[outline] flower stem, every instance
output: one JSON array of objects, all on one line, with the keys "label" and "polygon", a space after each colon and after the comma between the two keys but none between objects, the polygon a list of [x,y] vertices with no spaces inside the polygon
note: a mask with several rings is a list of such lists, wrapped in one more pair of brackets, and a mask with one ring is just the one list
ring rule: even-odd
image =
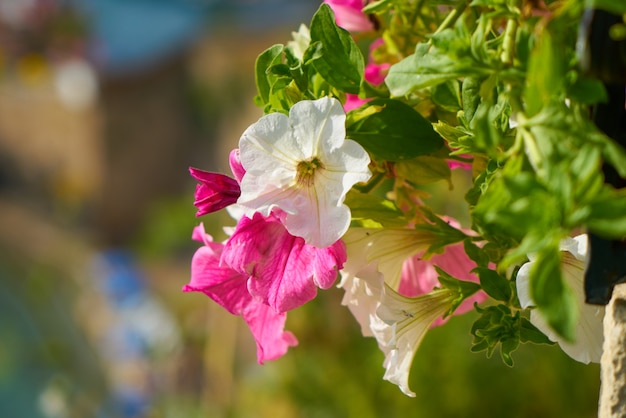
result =
[{"label": "flower stem", "polygon": [[452,26],[466,9],[469,3],[469,0],[466,0],[459,3],[452,12],[451,11],[433,34],[437,34],[448,28]]},{"label": "flower stem", "polygon": [[509,19],[505,30],[503,42],[503,49],[501,55],[501,61],[506,64],[511,65],[513,64],[513,59],[515,47],[515,40],[517,31],[519,24],[517,19]]}]

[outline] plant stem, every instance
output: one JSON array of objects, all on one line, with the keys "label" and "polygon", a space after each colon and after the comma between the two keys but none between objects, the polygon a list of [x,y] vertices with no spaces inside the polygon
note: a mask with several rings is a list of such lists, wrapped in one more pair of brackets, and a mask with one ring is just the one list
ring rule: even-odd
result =
[{"label": "plant stem", "polygon": [[452,26],[465,10],[469,4],[469,0],[466,0],[459,3],[452,12],[451,11],[433,34],[437,34],[448,28]]},{"label": "plant stem", "polygon": [[503,49],[501,55],[501,61],[506,64],[511,65],[513,64],[513,60],[515,48],[515,40],[518,27],[519,24],[517,19],[509,19],[505,30],[503,44]]}]

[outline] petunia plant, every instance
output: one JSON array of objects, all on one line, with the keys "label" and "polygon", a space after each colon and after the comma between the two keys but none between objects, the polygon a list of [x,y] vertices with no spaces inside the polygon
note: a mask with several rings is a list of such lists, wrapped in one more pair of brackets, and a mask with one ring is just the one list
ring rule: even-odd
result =
[{"label": "petunia plant", "polygon": [[[284,329],[287,312],[315,298],[321,290],[337,285],[345,291],[343,302],[358,322],[364,335],[375,338],[384,356],[385,378],[412,397],[407,374],[422,340],[432,326],[444,326],[451,315],[475,311],[478,317],[468,332],[474,336],[472,351],[499,352],[505,364],[513,365],[512,352],[522,343],[557,344],[578,362],[598,362],[602,351],[603,306],[586,304],[584,280],[591,256],[588,235],[618,242],[626,238],[626,190],[608,183],[605,172],[626,178],[626,150],[595,122],[593,110],[610,99],[603,78],[585,66],[587,10],[595,8],[626,16],[626,2],[563,0],[374,0],[329,0],[322,3],[309,24],[301,26],[284,45],[273,45],[259,55],[254,73],[258,91],[255,101],[265,114],[244,131],[230,159],[233,176],[190,169],[198,183],[195,200],[199,215],[227,208],[235,225],[225,242],[217,243],[198,226],[193,237],[202,243],[192,261],[192,280],[183,290],[204,292],[228,311],[245,319],[258,345],[258,362],[277,359],[298,343],[295,336]],[[431,185],[438,182],[461,192],[463,198],[436,205]],[[471,180],[470,188],[456,181],[455,169]],[[611,33],[622,37],[626,28],[618,23]],[[452,219],[459,208],[467,214],[466,219]]]}]

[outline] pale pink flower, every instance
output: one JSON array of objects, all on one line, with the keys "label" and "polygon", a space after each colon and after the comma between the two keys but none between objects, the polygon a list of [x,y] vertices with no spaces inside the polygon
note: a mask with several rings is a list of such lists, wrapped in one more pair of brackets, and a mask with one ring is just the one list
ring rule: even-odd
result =
[{"label": "pale pink flower", "polygon": [[319,248],[306,244],[303,238],[291,235],[275,216],[265,217],[257,212],[252,219],[243,216],[233,234],[226,243],[221,259],[222,263],[230,266],[241,274],[251,276],[246,286],[251,295],[278,312],[285,312],[300,306],[314,298],[317,293],[317,288],[326,289],[333,285],[346,259],[345,245],[340,240],[325,248]]},{"label": "pale pink flower", "polygon": [[[457,279],[479,283],[479,277],[471,271],[478,266],[467,256],[462,243],[456,243],[445,247],[443,254],[436,254],[428,259],[423,259],[420,255],[412,256],[403,263],[400,283],[398,292],[404,296],[415,297],[431,292],[435,287],[441,287],[435,265]],[[482,290],[464,300],[455,311],[455,315],[463,314],[472,310],[475,302],[480,303],[484,302],[488,297]],[[444,323],[443,319],[439,318],[433,325],[440,325]]]},{"label": "pale pink flower", "polygon": [[363,0],[324,0],[324,3],[328,4],[335,14],[335,18],[337,25],[345,29],[350,32],[365,32],[374,30],[374,24],[362,10],[364,6]]},{"label": "pale pink flower", "polygon": [[290,346],[297,346],[297,340],[293,334],[284,330],[286,318],[286,313],[278,313],[260,300],[252,296],[247,288],[250,277],[246,274],[242,274],[221,262],[224,244],[213,242],[211,235],[206,234],[202,224],[194,229],[193,238],[205,244],[197,250],[192,259],[190,283],[183,287],[183,291],[188,292],[194,291],[204,293],[232,314],[240,316],[245,320],[257,344],[257,359],[260,364],[267,360],[274,360],[285,354]]}]

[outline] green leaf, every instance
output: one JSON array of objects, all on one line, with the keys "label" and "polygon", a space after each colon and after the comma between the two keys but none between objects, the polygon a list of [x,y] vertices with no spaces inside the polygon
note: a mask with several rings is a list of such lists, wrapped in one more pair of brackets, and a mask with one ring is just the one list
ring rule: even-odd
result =
[{"label": "green leaf", "polygon": [[524,343],[528,342],[538,344],[545,344],[552,345],[555,343],[549,339],[546,335],[533,325],[529,320],[525,318],[521,318],[520,335],[520,342]]},{"label": "green leaf", "polygon": [[468,77],[463,80],[461,92],[462,103],[465,121],[469,124],[473,118],[481,99],[480,94],[480,90],[481,82],[479,78],[475,77]]},{"label": "green leaf", "polygon": [[626,189],[614,189],[609,186],[605,186],[605,190],[601,194],[590,206],[591,210],[587,223],[589,230],[607,239],[616,239],[620,240],[626,238]]},{"label": "green leaf", "polygon": [[573,85],[569,86],[567,93],[568,93],[569,98],[583,104],[591,105],[600,102],[606,102],[609,98],[602,82],[596,79],[588,78],[579,78]]},{"label": "green leaf", "polygon": [[577,306],[573,292],[563,280],[560,267],[561,257],[557,241],[538,253],[530,272],[530,294],[549,326],[570,342],[575,339],[575,331],[577,320]]},{"label": "green leaf", "polygon": [[364,60],[361,52],[349,32],[337,26],[333,12],[327,4],[322,4],[313,17],[310,30],[311,38],[311,43],[309,47],[315,49],[315,53],[312,55],[311,62],[318,73],[333,86],[348,93],[358,94],[363,80]]},{"label": "green leaf", "polygon": [[562,99],[565,76],[565,71],[564,64],[565,60],[564,53],[564,48],[556,43],[548,30],[544,30],[538,38],[530,57],[524,91],[524,99],[526,106],[526,114],[530,117],[536,114],[542,109],[544,105],[551,102]]},{"label": "green leaf", "polygon": [[502,139],[502,136],[493,122],[491,115],[492,111],[495,107],[493,103],[489,102],[483,102],[478,106],[470,125],[473,128],[475,144],[476,148],[491,153],[498,147]]},{"label": "green leaf", "polygon": [[626,14],[626,0],[591,0],[587,2],[589,8],[593,8],[602,9],[611,12],[615,14]]},{"label": "green leaf", "polygon": [[451,290],[456,294],[456,298],[452,301],[450,310],[443,316],[445,317],[452,314],[464,300],[471,296],[480,290],[480,286],[476,283],[469,281],[456,279],[436,265],[435,268],[439,276],[438,279],[441,285],[445,288]]},{"label": "green leaf", "polygon": [[433,87],[431,94],[431,101],[446,111],[455,113],[461,110],[461,102],[459,90],[459,83],[455,80],[448,80],[448,81]]},{"label": "green leaf", "polygon": [[468,130],[462,126],[452,126],[442,121],[439,121],[435,123],[434,122],[433,127],[435,131],[448,141],[449,145],[454,148],[459,148],[462,143],[472,138],[472,133]]},{"label": "green leaf", "polygon": [[393,0],[379,0],[377,1],[369,2],[362,10],[363,13],[368,14],[375,13],[379,13],[384,11],[392,7]]},{"label": "green leaf", "polygon": [[452,59],[446,55],[434,52],[428,53],[431,46],[425,42],[417,45],[416,53],[405,58],[401,61],[391,66],[385,81],[390,91],[392,97],[400,97],[405,96],[415,90],[443,83],[451,79],[458,78],[463,75],[461,71],[456,70]]},{"label": "green leaf", "polygon": [[347,127],[348,137],[358,142],[375,158],[390,161],[406,160],[434,152],[443,145],[443,140],[434,130],[431,124],[420,114],[411,107],[395,99],[373,99],[368,105],[377,107],[379,111],[361,119]]},{"label": "green leaf", "polygon": [[493,270],[488,268],[475,268],[473,271],[478,273],[482,289],[492,298],[499,301],[506,302],[510,301],[512,295],[511,282]]},{"label": "green leaf", "polygon": [[352,221],[361,226],[392,227],[400,227],[405,226],[408,222],[404,215],[395,205],[392,201],[370,194],[362,193],[352,190],[346,195],[345,204],[351,208]]},{"label": "green leaf", "polygon": [[511,353],[517,349],[519,345],[520,341],[519,337],[517,336],[515,337],[501,340],[501,349],[500,351],[502,360],[507,366],[512,367],[514,365]]},{"label": "green leaf", "polygon": [[428,184],[442,180],[447,181],[452,188],[451,179],[451,170],[446,160],[441,158],[425,155],[408,160],[398,161],[395,166],[395,173],[398,178],[404,179],[414,185]]},{"label": "green leaf", "polygon": [[626,178],[626,149],[620,145],[615,141],[609,138],[604,135],[594,135],[595,138],[599,138],[599,141],[604,145],[602,154],[605,161],[609,162],[616,170],[620,177]]},{"label": "green leaf", "polygon": [[489,262],[489,258],[485,251],[481,248],[475,244],[469,238],[464,240],[464,249],[469,258],[473,261],[480,267],[486,267]]},{"label": "green leaf", "polygon": [[486,351],[489,359],[499,344],[502,361],[509,366],[513,366],[513,361],[511,353],[518,348],[520,340],[520,315],[519,311],[513,315],[510,309],[505,305],[500,304],[495,306],[490,306],[483,309],[476,306],[476,310],[482,315],[472,325],[471,332],[474,337],[471,349],[472,352]]},{"label": "green leaf", "polygon": [[270,68],[281,63],[284,46],[279,44],[270,47],[258,56],[255,63],[255,78],[258,94],[257,99],[257,103],[260,107],[265,105],[270,102],[271,83],[269,73]]}]

